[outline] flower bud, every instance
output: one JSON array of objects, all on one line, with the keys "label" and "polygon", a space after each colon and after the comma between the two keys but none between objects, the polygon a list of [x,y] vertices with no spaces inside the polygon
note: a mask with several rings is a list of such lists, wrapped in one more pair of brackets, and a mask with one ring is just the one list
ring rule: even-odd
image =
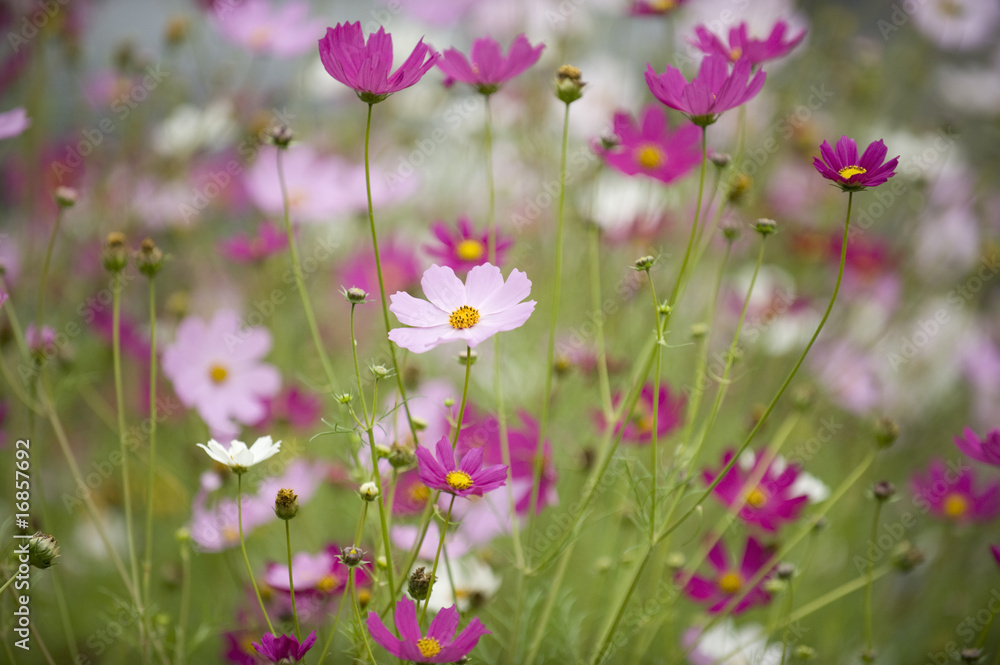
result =
[{"label": "flower bud", "polygon": [[893,553],[892,561],[896,568],[903,572],[907,572],[924,562],[925,557],[922,551],[912,545],[907,541],[903,541],[896,549]]},{"label": "flower bud", "polygon": [[563,65],[558,69],[555,84],[557,98],[568,105],[582,96],[582,90],[587,84],[581,80],[581,73],[578,68],[568,65]]},{"label": "flower bud", "polygon": [[128,252],[125,246],[126,239],[123,233],[117,232],[112,232],[107,235],[102,256],[102,262],[104,266],[109,272],[116,273],[121,272],[127,264]]},{"label": "flower bud", "polygon": [[299,509],[297,495],[290,489],[279,489],[275,500],[274,511],[277,516],[283,520],[289,520],[295,517]]},{"label": "flower bud", "polygon": [[815,387],[811,384],[804,384],[796,387],[792,392],[791,397],[792,405],[799,410],[804,410],[810,407],[814,401],[816,393]]},{"label": "flower bud", "polygon": [[977,648],[965,648],[960,651],[960,657],[963,662],[970,663],[976,663],[982,658],[982,650]]},{"label": "flower bud", "polygon": [[28,540],[27,547],[28,549],[29,565],[42,569],[48,568],[54,564],[56,559],[59,555],[60,548],[56,540],[50,535],[37,532]]},{"label": "flower bud", "polygon": [[707,323],[700,322],[692,325],[690,329],[690,333],[693,338],[698,339],[705,337],[709,332],[710,329]]},{"label": "flower bud", "polygon": [[379,497],[380,493],[375,482],[366,482],[361,485],[359,490],[361,498],[365,501],[369,502],[373,501]]},{"label": "flower bud", "polygon": [[789,562],[782,562],[777,565],[776,569],[776,573],[779,579],[786,580],[791,579],[795,572],[795,565]]},{"label": "flower bud", "polygon": [[814,660],[817,656],[816,651],[811,647],[804,645],[800,645],[793,651],[793,657],[798,660]]},{"label": "flower bud", "polygon": [[337,402],[343,404],[348,404],[352,400],[352,396],[350,392],[347,392],[336,395],[335,398]]},{"label": "flower bud", "polygon": [[861,652],[860,657],[861,660],[866,663],[871,663],[875,661],[877,656],[877,651],[873,649],[866,649]]},{"label": "flower bud", "polygon": [[395,468],[405,468],[411,466],[416,462],[416,458],[414,452],[401,446],[393,444],[390,454],[388,458],[391,465]]},{"label": "flower bud", "polygon": [[478,355],[476,351],[468,349],[464,352],[458,354],[457,359],[458,363],[462,365],[474,365],[478,358]]},{"label": "flower bud", "polygon": [[875,425],[875,436],[878,446],[882,448],[886,448],[892,445],[899,436],[899,427],[897,423],[888,417],[880,417]]},{"label": "flower bud", "polygon": [[765,237],[772,234],[776,231],[776,223],[774,220],[766,218],[759,218],[754,225],[754,228],[760,235]]},{"label": "flower bud", "polygon": [[78,193],[76,189],[64,186],[60,186],[55,189],[54,194],[54,200],[60,208],[68,208],[74,206],[78,199]]},{"label": "flower bud", "polygon": [[380,459],[386,459],[390,457],[392,453],[392,449],[384,444],[375,444],[376,457]]},{"label": "flower bud", "polygon": [[364,304],[367,300],[369,293],[358,287],[353,287],[345,289],[342,286],[342,292],[348,302],[352,304]]},{"label": "flower bud", "polygon": [[753,180],[747,175],[742,173],[737,173],[731,180],[729,184],[728,199],[731,203],[738,203],[743,197],[753,184]]},{"label": "flower bud", "polygon": [[174,536],[175,540],[179,543],[184,544],[189,543],[191,539],[191,535],[189,527],[180,527],[175,531]]},{"label": "flower bud", "polygon": [[293,132],[287,125],[279,124],[272,127],[268,132],[270,138],[272,143],[280,148],[287,148],[293,138]]},{"label": "flower bud", "polygon": [[709,160],[717,167],[720,169],[724,168],[729,165],[732,159],[730,155],[724,152],[713,151],[709,156]]},{"label": "flower bud", "polygon": [[347,566],[353,568],[363,563],[364,551],[354,546],[341,549],[340,560]]},{"label": "flower bud", "polygon": [[647,255],[635,260],[632,268],[637,271],[644,271],[648,272],[655,264],[657,259],[653,256]]},{"label": "flower bud", "polygon": [[738,225],[728,222],[727,222],[722,225],[722,233],[726,240],[732,242],[739,238],[741,231]]},{"label": "flower bud", "polygon": [[374,377],[378,380],[383,380],[388,378],[392,376],[392,371],[380,364],[381,365],[374,365],[369,368]]},{"label": "flower bud", "polygon": [[455,405],[455,401],[454,399],[449,397],[443,400],[443,404],[445,408],[450,408]]},{"label": "flower bud", "polygon": [[888,481],[880,481],[874,485],[872,492],[873,498],[880,502],[885,502],[892,498],[896,492],[894,484]]},{"label": "flower bud", "polygon": [[425,600],[429,594],[433,580],[431,574],[425,571],[425,567],[418,567],[411,575],[408,581],[408,591],[410,596],[415,600]]},{"label": "flower bud", "polygon": [[162,267],[163,257],[163,253],[156,246],[152,239],[147,238],[142,241],[140,248],[135,257],[137,267],[140,272],[150,278],[154,277]]}]

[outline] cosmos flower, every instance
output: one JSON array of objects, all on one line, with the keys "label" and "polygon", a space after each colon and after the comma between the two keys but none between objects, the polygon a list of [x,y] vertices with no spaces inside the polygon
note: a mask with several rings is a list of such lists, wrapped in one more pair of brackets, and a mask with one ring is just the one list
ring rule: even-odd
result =
[{"label": "cosmos flower", "polygon": [[271,221],[265,221],[258,227],[256,236],[236,235],[223,240],[218,244],[219,252],[231,260],[241,263],[257,262],[275,254],[282,253],[287,249],[287,234]]},{"label": "cosmos flower", "polygon": [[414,327],[392,329],[389,333],[389,340],[415,353],[423,353],[445,342],[463,340],[471,349],[499,332],[512,330],[522,326],[534,310],[536,301],[520,302],[530,294],[531,283],[524,273],[514,269],[505,283],[500,268],[488,263],[470,269],[464,285],[451,268],[433,265],[424,272],[421,284],[428,301],[417,299],[402,291],[392,295],[390,309],[402,323]]},{"label": "cosmos flower", "polygon": [[402,639],[397,638],[384,625],[376,612],[369,612],[367,619],[367,626],[374,640],[395,657],[417,663],[452,663],[460,661],[475,647],[481,636],[490,633],[476,617],[456,638],[454,633],[459,621],[458,611],[453,607],[440,610],[429,626],[426,636],[422,636],[414,602],[406,597],[398,601],[395,612],[396,627]]},{"label": "cosmos flower", "polygon": [[421,40],[407,59],[396,71],[390,74],[393,58],[392,38],[382,27],[375,33],[369,35],[367,42],[364,38],[360,22],[340,24],[327,30],[326,35],[318,41],[320,58],[327,72],[335,79],[353,89],[361,100],[370,104],[381,102],[392,94],[414,85],[435,63],[440,56]]},{"label": "cosmos flower", "polygon": [[747,22],[743,22],[737,27],[729,29],[728,44],[724,44],[719,38],[702,25],[696,27],[697,39],[690,42],[697,48],[706,54],[719,54],[733,62],[745,57],[754,65],[784,56],[802,41],[806,34],[805,30],[785,41],[785,33],[789,26],[785,21],[779,20],[774,26],[768,37],[764,40],[749,38]]},{"label": "cosmos flower", "polygon": [[989,521],[1000,515],[1000,482],[995,481],[990,483],[980,493],[974,490],[975,477],[971,468],[960,466],[955,470],[939,459],[931,462],[927,475],[917,474],[911,478],[911,488],[914,494],[914,504],[920,508],[940,517],[960,523],[979,522]]},{"label": "cosmos flower", "polygon": [[[653,427],[653,413],[654,409],[653,398],[655,390],[652,383],[647,383],[642,390],[630,420],[624,424],[624,431],[621,435],[623,442],[638,445],[647,444],[652,441]],[[661,382],[656,408],[657,416],[656,427],[658,438],[664,437],[681,425],[682,413],[685,401],[682,396],[672,394],[669,385]],[[603,428],[607,425],[601,412],[595,416],[599,426]],[[616,407],[624,396],[619,393],[613,400]],[[615,430],[617,435],[622,429],[623,425],[619,423]]]},{"label": "cosmos flower", "polygon": [[[959,51],[969,51],[990,43],[996,43],[994,35],[1000,22],[1000,5],[994,0],[931,0],[917,4],[907,13],[912,14],[916,28],[943,49]],[[878,24],[883,37],[887,40],[899,27],[887,21],[883,21]]]},{"label": "cosmos flower", "polygon": [[514,40],[506,57],[503,54],[500,45],[490,37],[478,38],[473,45],[470,58],[453,48],[446,50],[436,64],[447,76],[446,84],[458,81],[474,86],[481,94],[488,95],[497,91],[502,84],[519,75],[537,62],[545,45],[531,46],[524,34],[520,34]]},{"label": "cosmos flower", "polygon": [[[342,551],[339,546],[331,544],[316,554],[308,552],[299,552],[292,556],[292,572],[296,596],[303,594],[314,594],[327,595],[345,591],[351,570],[336,556]],[[270,561],[265,568],[264,580],[271,588],[290,594],[288,566]],[[367,566],[359,566],[354,569],[355,583],[359,587],[369,583],[370,577]]]},{"label": "cosmos flower", "polygon": [[1000,429],[992,429],[986,434],[985,438],[981,440],[972,428],[966,427],[963,432],[963,436],[956,436],[953,441],[960,450],[972,459],[991,465],[1000,466]]},{"label": "cosmos flower", "polygon": [[286,635],[276,636],[270,633],[264,633],[260,643],[253,642],[253,646],[260,654],[274,663],[296,663],[301,661],[316,641],[316,632],[314,629],[301,644],[294,636]]},{"label": "cosmos flower", "polygon": [[834,182],[844,191],[859,191],[885,183],[889,178],[895,175],[895,168],[898,163],[899,155],[886,163],[887,148],[881,139],[870,144],[859,160],[856,142],[843,135],[836,145],[836,151],[825,140],[821,146],[822,159],[816,156],[813,161],[814,166],[823,177]]},{"label": "cosmos flower", "polygon": [[[426,252],[437,259],[437,263],[451,268],[455,271],[464,273],[476,266],[487,262],[489,255],[489,231],[485,229],[482,233],[477,233],[473,228],[470,219],[463,215],[457,219],[457,227],[451,227],[440,221],[434,223],[431,228],[438,241],[436,245],[425,245]],[[496,240],[496,264],[503,264],[503,253],[513,244],[511,239],[502,237],[498,234]]]},{"label": "cosmos flower", "polygon": [[[400,238],[391,236],[380,240],[379,255],[386,293],[407,289],[416,284],[421,274],[421,263],[412,243]],[[380,302],[379,283],[374,248],[354,252],[346,258],[340,270],[340,283],[349,288],[354,287],[360,288],[369,294],[369,301]]]},{"label": "cosmos flower", "polygon": [[16,137],[22,133],[31,125],[31,121],[28,117],[24,108],[18,107],[6,112],[0,113],[0,139],[4,139]]},{"label": "cosmos flower", "polygon": [[687,2],[689,0],[634,0],[629,10],[629,14],[633,16],[658,16],[667,14],[674,11]]},{"label": "cosmos flower", "polygon": [[208,441],[207,445],[198,442],[197,446],[203,448],[212,459],[228,467],[238,474],[244,473],[249,468],[279,453],[281,441],[274,442],[270,436],[259,437],[249,449],[244,442],[237,440],[232,441],[227,449],[213,439]]},{"label": "cosmos flower", "polygon": [[677,68],[668,65],[663,74],[657,74],[651,64],[647,63],[646,82],[654,96],[666,106],[682,112],[696,125],[704,127],[715,122],[720,114],[748,102],[758,94],[764,85],[766,74],[762,69],[751,78],[751,62],[745,57],[738,59],[730,73],[728,57],[712,53],[703,59],[697,75],[689,83]]},{"label": "cosmos flower", "polygon": [[729,617],[707,630],[696,627],[689,628],[683,635],[683,646],[691,651],[687,658],[692,665],[780,665],[782,658],[782,647],[778,644],[767,644],[767,632],[758,624],[750,624],[737,627]]},{"label": "cosmos flower", "polygon": [[696,127],[688,125],[670,133],[666,113],[660,108],[650,103],[642,112],[641,122],[639,127],[626,112],[617,112],[614,117],[614,131],[618,139],[618,145],[606,149],[600,141],[594,141],[594,150],[609,165],[627,175],[643,174],[665,183],[669,183],[687,174],[700,163],[701,155],[699,147],[700,134]]},{"label": "cosmos flower", "polygon": [[[715,570],[715,575],[711,577],[692,575],[684,588],[685,593],[693,599],[709,606],[708,611],[712,613],[718,613],[728,606],[733,597],[744,592],[746,584],[752,579],[767,562],[771,553],[753,537],[748,537],[742,561],[738,565],[732,562],[726,549],[721,541],[717,542],[708,554],[708,561]],[[755,605],[768,603],[772,597],[761,587],[767,578],[766,575],[758,584],[747,593],[732,609],[732,614],[737,614]],[[684,574],[679,571],[678,578]]]},{"label": "cosmos flower", "polygon": [[295,387],[290,387],[275,397],[264,400],[264,404],[266,411],[265,416],[253,426],[261,430],[268,430],[275,422],[284,422],[296,429],[307,429],[315,425],[320,419],[322,415],[322,401],[318,396],[299,389]]},{"label": "cosmos flower", "polygon": [[269,352],[272,342],[271,334],[266,328],[245,326],[235,311],[220,309],[208,323],[192,315],[184,319],[177,328],[175,340],[164,349],[162,363],[164,373],[172,382],[178,397],[185,406],[195,408],[215,435],[234,437],[239,432],[239,423],[250,425],[261,420],[266,412],[262,401],[278,394],[282,380],[276,367],[260,361]]},{"label": "cosmos flower", "polygon": [[214,23],[221,35],[229,42],[243,46],[255,53],[266,53],[281,57],[290,57],[302,54],[311,48],[309,36],[322,34],[322,23],[309,17],[309,4],[297,0],[275,7],[267,0],[246,0],[235,7],[227,2],[216,7],[213,13]]},{"label": "cosmos flower", "polygon": [[419,465],[420,478],[428,488],[441,490],[459,497],[479,496],[506,484],[507,467],[503,465],[495,465],[482,469],[484,454],[482,448],[474,448],[465,454],[460,463],[456,466],[453,450],[447,437],[442,437],[436,444],[437,459],[427,448],[419,447],[416,452]]}]

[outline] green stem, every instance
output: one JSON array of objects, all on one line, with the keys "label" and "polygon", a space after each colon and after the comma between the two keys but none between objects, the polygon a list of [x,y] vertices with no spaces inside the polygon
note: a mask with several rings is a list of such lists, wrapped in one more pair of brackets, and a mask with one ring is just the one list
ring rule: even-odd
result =
[{"label": "green stem", "polygon": [[180,607],[177,625],[175,652],[175,659],[176,665],[183,665],[186,658],[185,651],[186,628],[190,604],[190,587],[191,579],[189,542],[186,538],[181,544],[181,594]]},{"label": "green stem", "polygon": [[[872,601],[872,594],[874,567],[874,561],[870,556],[868,561],[867,582],[865,590],[864,608],[865,620],[865,634],[867,650],[870,654],[873,649],[873,624]],[[878,524],[882,503],[880,499],[876,498],[875,502],[876,504],[874,517],[871,532],[871,542],[876,542],[878,534]]]},{"label": "green stem", "polygon": [[290,520],[285,519],[286,542],[286,546],[289,571],[288,573],[289,579],[289,585],[295,633],[297,640],[301,641],[301,633],[296,606],[294,585],[291,547],[290,536]]},{"label": "green stem", "polygon": [[652,399],[651,465],[651,472],[652,476],[650,497],[651,503],[649,531],[649,539],[652,543],[655,536],[656,524],[657,494],[659,481],[658,428],[659,403],[661,376],[662,349],[665,343],[661,316],[655,290],[655,286],[648,270],[646,270],[650,285],[650,291],[654,306],[653,312],[655,320],[657,338],[655,352],[654,389]]},{"label": "green stem", "polygon": [[145,604],[149,607],[150,601],[150,582],[152,563],[153,539],[153,508],[156,453],[157,399],[157,352],[155,280],[150,276],[148,285],[150,317],[150,364],[149,407],[150,411],[149,424],[149,451],[146,504],[145,547],[143,570],[143,596]]},{"label": "green stem", "polygon": [[466,368],[465,375],[464,384],[460,408],[452,440],[452,450],[455,450],[460,433],[464,418],[464,414],[466,406],[469,383],[471,371],[471,367],[473,363],[471,348],[467,347],[465,358],[465,364]]},{"label": "green stem", "polygon": [[373,665],[378,665],[372,651],[371,646],[368,640],[367,629],[362,618],[360,607],[358,601],[355,587],[353,570],[351,570],[348,576],[348,590],[361,636],[368,655]]},{"label": "green stem", "polygon": [[61,223],[64,208],[60,205],[56,216],[54,225],[48,243],[44,258],[37,297],[36,314],[36,333],[40,336],[44,320],[44,299],[47,283],[47,279],[55,242]]},{"label": "green stem", "polygon": [[[602,409],[606,421],[610,422],[613,418],[613,402],[611,393],[603,326],[605,316],[594,316],[597,363]],[[596,224],[592,224],[589,233],[590,239],[589,246],[591,301],[592,311],[596,314],[603,311],[601,297],[600,250],[600,240],[601,228]]]},{"label": "green stem", "polygon": [[15,572],[3,585],[0,589],[0,594],[2,594],[12,582],[16,579],[17,573]]},{"label": "green stem", "polygon": [[269,630],[273,635],[277,635],[269,617],[254,577],[253,571],[246,550],[242,522],[242,473],[237,473],[238,483],[238,525],[241,548],[243,556],[253,588]]},{"label": "green stem", "polygon": [[440,529],[440,537],[433,564],[430,579],[430,584],[428,588],[427,595],[421,613],[420,620],[422,622],[426,615],[431,595],[436,579],[436,573],[448,528],[450,524],[450,519],[456,495],[452,494],[451,498],[444,522]]},{"label": "green stem", "polygon": [[702,156],[700,170],[698,193],[694,218],[691,231],[678,276],[671,293],[669,304],[672,308],[676,303],[682,286],[697,232],[699,220],[701,212],[706,170],[707,156],[707,129],[702,126],[701,148]]},{"label": "green stem", "polygon": [[276,155],[278,177],[282,195],[284,221],[293,273],[311,335],[329,384],[329,389],[333,390],[336,383],[335,375],[330,361],[326,353],[311,304],[305,287],[303,274],[297,251],[297,246],[290,220],[290,209],[283,167],[283,159],[284,149],[278,148]]}]

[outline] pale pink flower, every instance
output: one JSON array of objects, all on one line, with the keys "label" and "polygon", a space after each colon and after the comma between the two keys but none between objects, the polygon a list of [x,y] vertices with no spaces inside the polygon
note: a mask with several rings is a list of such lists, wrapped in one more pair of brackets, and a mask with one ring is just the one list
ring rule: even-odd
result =
[{"label": "pale pink flower", "polygon": [[310,37],[318,38],[323,32],[323,23],[309,17],[309,6],[306,2],[295,1],[279,6],[274,6],[267,0],[246,0],[237,7],[224,3],[214,9],[214,22],[221,35],[228,41],[245,47],[254,53],[268,53],[281,57],[290,57],[302,54],[314,48]]},{"label": "pale pink flower", "polygon": [[4,139],[16,137],[25,131],[30,125],[32,121],[28,118],[24,108],[19,107],[7,112],[0,113],[0,139]]}]

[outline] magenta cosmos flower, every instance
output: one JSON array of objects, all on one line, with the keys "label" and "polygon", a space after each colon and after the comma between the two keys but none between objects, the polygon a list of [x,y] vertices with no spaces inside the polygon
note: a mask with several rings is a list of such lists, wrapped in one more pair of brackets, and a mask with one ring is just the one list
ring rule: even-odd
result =
[{"label": "magenta cosmos flower", "polygon": [[286,251],[287,245],[287,234],[281,229],[270,221],[264,221],[259,226],[255,236],[243,235],[235,235],[220,241],[217,246],[220,253],[233,261],[241,263],[258,262],[272,255]]},{"label": "magenta cosmos flower", "polygon": [[959,523],[980,522],[992,520],[1000,513],[1000,482],[992,482],[980,493],[974,490],[975,479],[972,469],[968,468],[946,466],[941,460],[933,460],[930,465],[927,475],[921,474],[915,475],[911,480],[911,488],[914,494],[914,504],[924,511]]},{"label": "magenta cosmos flower", "polygon": [[240,424],[251,425],[261,420],[266,412],[263,400],[276,396],[281,387],[281,377],[276,367],[262,362],[272,346],[271,334],[266,328],[247,327],[235,311],[220,309],[208,323],[192,315],[184,319],[177,328],[175,341],[164,349],[162,363],[164,373],[171,381],[179,399],[186,406],[195,408],[215,435],[231,437],[238,433]]},{"label": "magenta cosmos flower", "polygon": [[687,125],[672,133],[669,130],[666,112],[651,103],[642,112],[641,123],[638,127],[627,113],[617,112],[614,117],[614,131],[618,139],[618,146],[606,150],[600,142],[595,142],[594,149],[607,164],[627,175],[643,174],[665,183],[669,183],[689,173],[702,160],[699,146],[700,134],[697,128]]},{"label": "magenta cosmos flower", "polygon": [[728,37],[728,44],[724,44],[719,38],[705,27],[700,25],[696,27],[697,38],[690,43],[706,54],[718,54],[734,62],[745,56],[753,66],[767,61],[781,57],[788,53],[804,39],[806,31],[802,30],[799,34],[785,41],[785,34],[788,29],[788,24],[780,19],[775,25],[767,38],[762,40],[749,38],[747,25],[744,21],[738,27],[730,29]]},{"label": "magenta cosmos flower", "polygon": [[221,35],[229,42],[240,45],[255,53],[267,53],[280,57],[290,57],[299,55],[311,49],[309,36],[322,34],[322,23],[309,17],[309,6],[306,2],[295,1],[279,6],[273,6],[269,0],[246,0],[240,6],[233,6],[227,3],[214,7],[215,24]]},{"label": "magenta cosmos flower", "polygon": [[253,646],[257,652],[274,663],[296,663],[302,660],[306,654],[316,641],[316,633],[314,629],[301,644],[294,636],[286,635],[276,636],[270,633],[266,633],[262,636],[261,643],[253,642]]},{"label": "magenta cosmos flower", "polygon": [[392,37],[381,27],[365,41],[360,22],[340,24],[327,30],[327,34],[318,42],[321,60],[327,72],[335,79],[353,89],[361,100],[369,104],[381,102],[392,94],[414,85],[437,61],[440,55],[420,40],[406,61],[394,72],[390,74],[393,58]]},{"label": "magenta cosmos flower", "polygon": [[[304,594],[327,595],[345,591],[352,569],[342,562],[338,556],[342,549],[336,545],[332,544],[316,554],[308,552],[299,552],[292,556],[292,573],[296,595]],[[263,579],[270,587],[285,593],[290,593],[288,566],[273,562],[268,562]],[[358,588],[370,584],[370,567],[368,564],[354,568],[355,583]]]},{"label": "magenta cosmos flower", "polygon": [[647,63],[646,82],[653,95],[666,106],[682,112],[698,126],[705,127],[715,122],[721,113],[746,103],[758,94],[764,85],[766,74],[761,70],[756,72],[751,80],[751,62],[745,57],[738,59],[730,73],[728,57],[712,53],[703,59],[697,75],[689,83],[677,68],[668,65],[664,74],[657,74],[651,65]]},{"label": "magenta cosmos flower", "polygon": [[[752,537],[748,537],[742,561],[738,564],[732,562],[726,549],[720,540],[708,554],[708,559],[716,574],[709,578],[693,574],[684,588],[685,593],[694,600],[709,605],[708,611],[713,614],[723,611],[737,594],[742,594],[749,582],[767,562],[771,552]],[[737,614],[755,605],[768,603],[771,597],[761,586],[767,578],[766,576],[732,608],[732,614]],[[684,574],[678,572],[678,579]]]},{"label": "magenta cosmos flower", "polygon": [[681,6],[685,4],[688,0],[635,0],[630,7],[629,14],[635,16],[658,16],[667,14],[673,12]]},{"label": "magenta cosmos flower", "polygon": [[446,50],[437,62],[437,66],[447,75],[446,84],[458,81],[474,86],[482,94],[489,95],[497,91],[502,84],[520,74],[536,63],[545,47],[543,43],[533,48],[522,33],[514,39],[507,56],[503,55],[500,45],[490,37],[478,38],[473,45],[470,59],[454,48]]},{"label": "magenta cosmos flower", "polygon": [[[809,500],[808,494],[798,495],[794,486],[800,471],[795,465],[778,465],[774,459],[767,466],[756,485],[747,489],[748,482],[762,472],[760,465],[766,459],[762,456],[756,456],[752,467],[744,469],[738,464],[733,466],[714,489],[712,493],[726,505],[732,508],[740,506],[739,517],[747,523],[755,524],[765,531],[775,532],[782,523],[794,521]],[[703,472],[703,480],[709,485],[718,476],[717,472],[707,470]],[[728,450],[723,457],[723,468],[733,459],[734,451]]]},{"label": "magenta cosmos flower", "polygon": [[[480,233],[476,232],[467,216],[462,216],[457,221],[456,227],[450,227],[443,222],[435,222],[431,229],[439,242],[434,245],[425,246],[426,252],[437,259],[440,264],[451,268],[457,272],[466,272],[476,266],[487,262],[489,254],[489,233],[487,229]],[[512,245],[511,239],[498,236],[496,240],[496,264],[503,264],[502,254]]]},{"label": "magenta cosmos flower", "polygon": [[495,465],[482,469],[484,450],[480,447],[473,448],[464,455],[460,463],[456,466],[454,452],[447,437],[442,437],[436,444],[437,459],[427,448],[418,447],[416,451],[419,467],[420,480],[430,489],[437,489],[459,497],[478,496],[504,485],[507,477],[507,467],[503,465]]},{"label": "magenta cosmos flower", "polygon": [[844,191],[859,191],[885,183],[890,177],[894,176],[899,157],[898,155],[886,163],[887,148],[881,139],[870,144],[859,160],[856,142],[844,135],[833,149],[826,140],[821,146],[822,159],[815,157],[813,161],[815,167],[823,177],[834,182]]},{"label": "magenta cosmos flower", "polygon": [[[653,434],[654,388],[653,383],[647,383],[642,390],[630,420],[624,424],[624,432],[621,433],[622,442],[640,445],[651,443]],[[672,394],[669,386],[661,382],[656,408],[656,429],[658,438],[664,437],[673,431],[681,424],[682,412],[685,402],[682,396]],[[598,426],[605,427],[606,423],[602,414],[598,413],[597,418]],[[624,395],[618,394],[613,401],[616,407]],[[616,435],[623,428],[620,423],[616,429]]]},{"label": "magenta cosmos flower", "polygon": [[369,612],[367,619],[367,626],[374,640],[395,657],[417,663],[453,663],[461,661],[477,644],[481,636],[490,633],[476,617],[459,635],[453,639],[459,620],[459,615],[454,606],[443,609],[435,616],[428,629],[426,637],[422,635],[418,621],[414,602],[407,598],[403,598],[397,602],[395,613],[396,628],[403,639],[398,639],[384,625],[376,612]]},{"label": "magenta cosmos flower", "polygon": [[416,353],[423,353],[445,342],[463,340],[471,349],[498,332],[513,330],[522,326],[534,310],[536,301],[520,302],[530,294],[531,283],[524,273],[515,269],[505,282],[499,268],[488,263],[470,269],[464,285],[450,267],[433,265],[424,272],[421,285],[428,301],[417,299],[402,291],[392,295],[390,309],[403,324],[415,327],[391,329],[388,338],[400,346]]},{"label": "magenta cosmos flower", "polygon": [[988,464],[1000,466],[1000,429],[992,429],[986,435],[985,439],[981,440],[971,428],[966,427],[963,432],[963,436],[956,436],[953,441],[961,451],[974,460]]}]

